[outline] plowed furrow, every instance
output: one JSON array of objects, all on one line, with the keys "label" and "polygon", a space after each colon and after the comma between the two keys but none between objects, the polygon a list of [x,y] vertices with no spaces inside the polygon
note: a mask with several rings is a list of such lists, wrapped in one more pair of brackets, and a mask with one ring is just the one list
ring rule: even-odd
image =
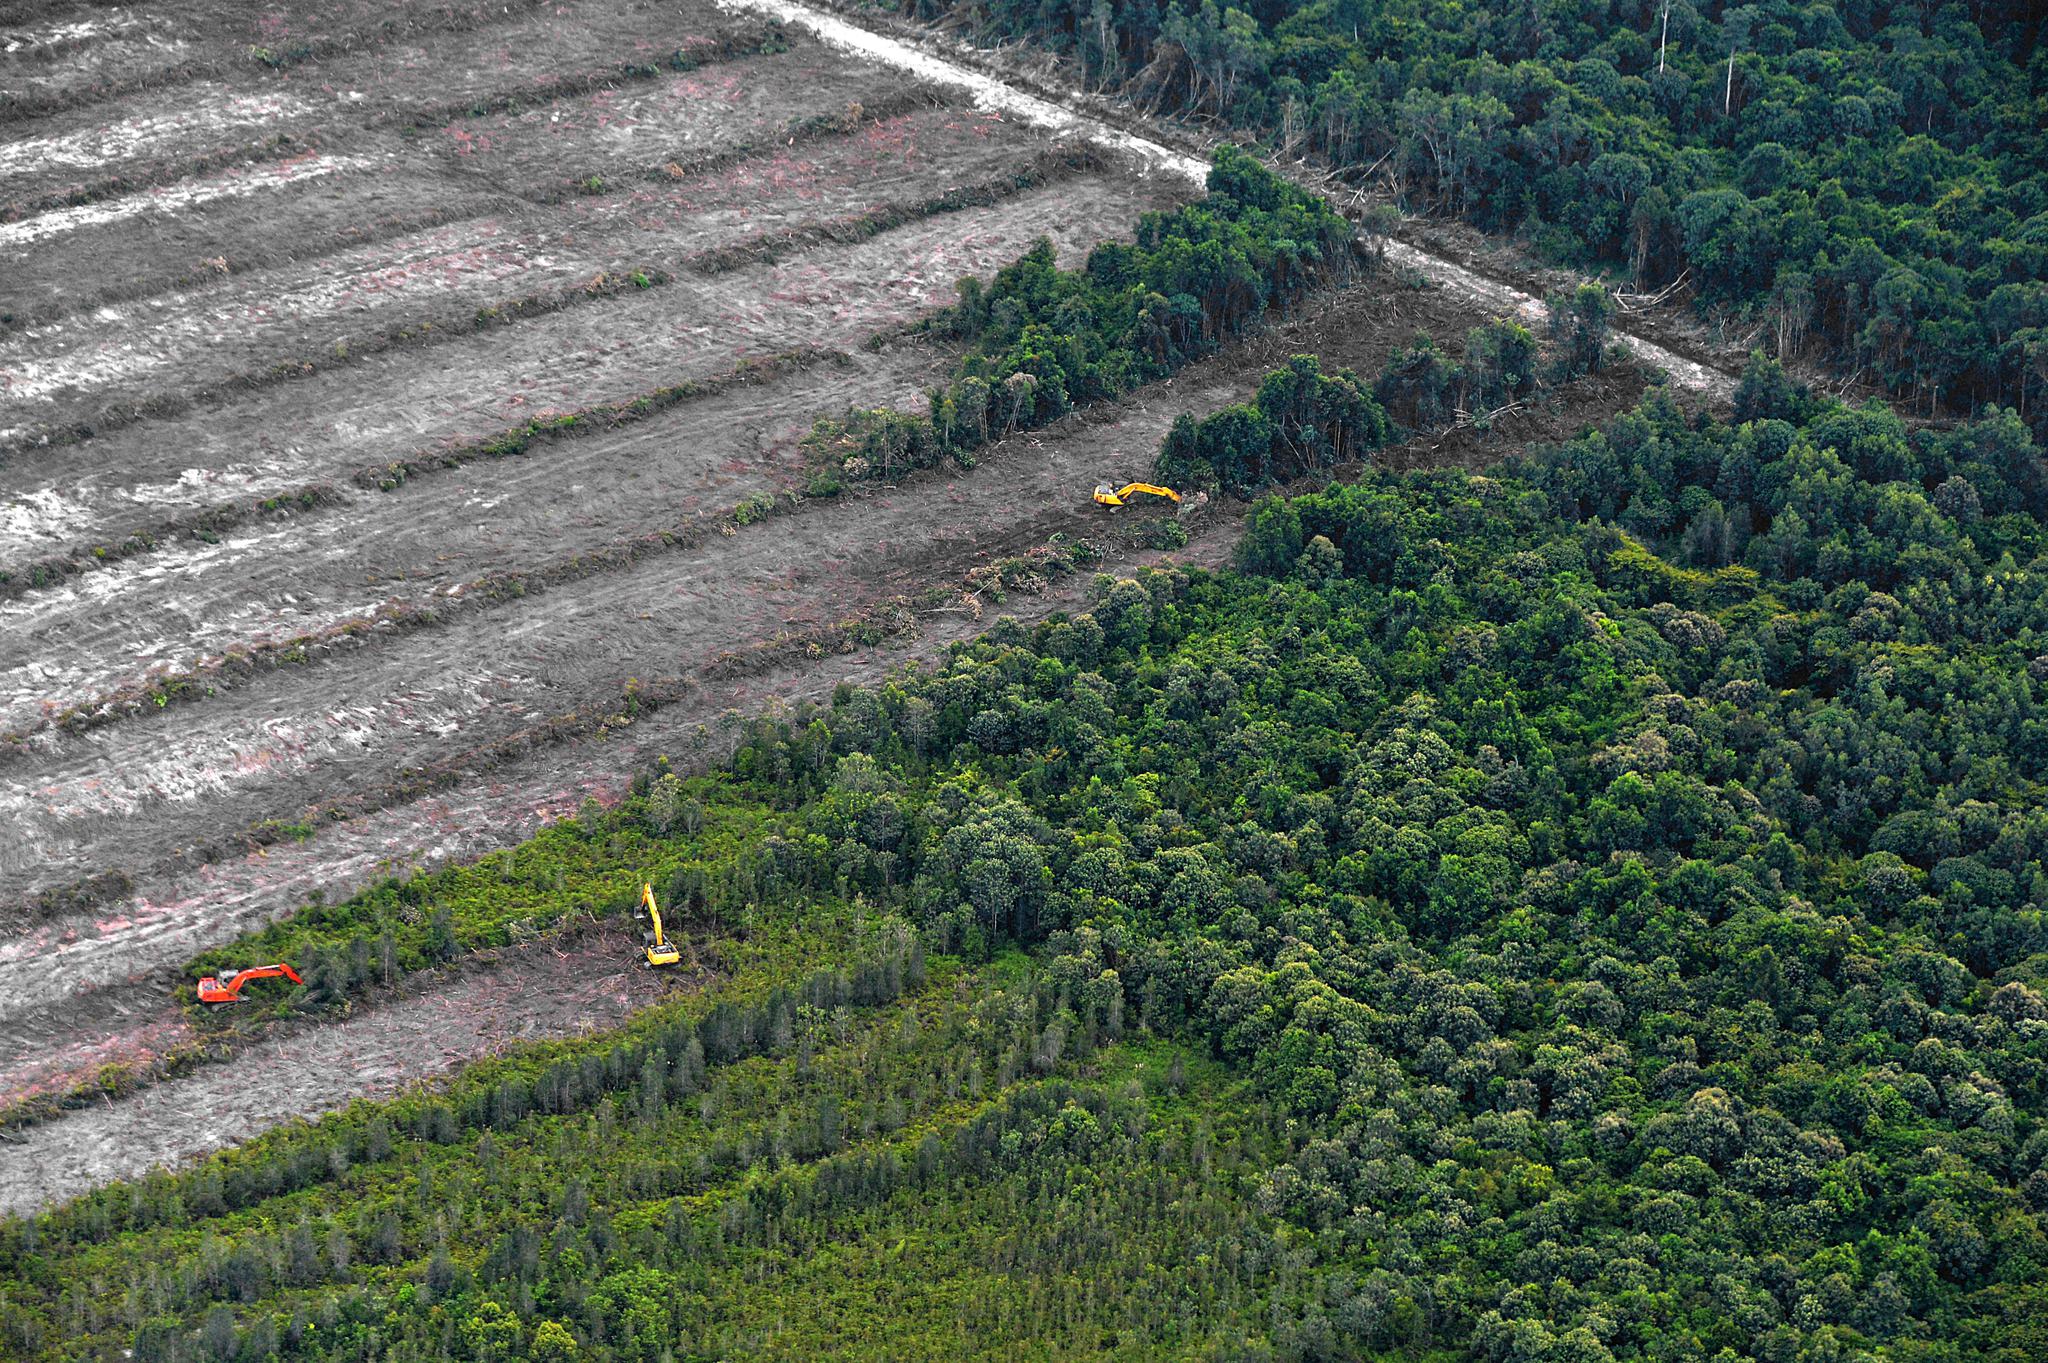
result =
[{"label": "plowed furrow", "polygon": [[[727,268],[726,254],[753,242],[799,250],[837,232],[857,232],[864,214],[882,226],[940,210],[955,187],[970,202],[1065,173],[1062,163],[1038,161],[1039,145],[1027,137],[979,138],[970,119],[908,115],[863,135],[833,139],[806,157],[791,155],[588,205],[467,219],[419,233],[240,277],[203,292],[176,291],[0,338],[0,389],[15,411],[55,424],[103,428],[124,413],[153,410],[307,369],[348,363],[353,354],[398,342],[426,342],[507,311],[548,311],[602,297],[606,278],[629,278],[644,289],[679,271]],[[917,130],[939,145],[941,161],[892,154],[890,144]]]},{"label": "plowed furrow", "polygon": [[[192,538],[0,606],[0,630],[24,644],[16,658],[0,660],[0,730],[28,729],[43,714],[146,682],[153,672],[189,672],[235,649],[276,643],[372,612],[393,598],[424,604],[464,582],[596,554],[637,535],[717,511],[799,477],[799,440],[816,419],[858,403],[914,403],[942,371],[944,356],[916,347],[820,364],[672,407],[631,425],[551,440],[527,453],[413,479],[393,493],[353,489],[346,499],[313,514],[264,519],[210,542]],[[573,518],[555,510],[568,498],[577,504]]]},{"label": "plowed furrow", "polygon": [[28,452],[0,469],[16,563],[42,547],[117,532],[133,515],[266,497],[319,481],[344,481],[357,471],[444,442],[492,436],[544,412],[628,400],[650,388],[726,373],[738,359],[808,346],[848,347],[951,299],[957,278],[1005,265],[1043,232],[1072,255],[1093,245],[1103,224],[1126,224],[1140,208],[1165,201],[1112,176],[1086,176],[989,207],[914,222],[861,243],[823,247],[782,263],[683,277],[660,289],[628,290],[597,307],[570,309],[432,347],[428,364],[403,348],[277,387],[256,390],[219,409],[193,410],[72,445]]},{"label": "plowed furrow", "polygon": [[[168,91],[148,88],[12,125],[21,132],[0,148],[0,203],[12,216],[174,182],[235,153],[250,153],[285,138],[298,145],[338,146],[367,128],[437,126],[451,119],[520,109],[651,81],[678,68],[729,58],[760,47],[767,28],[752,20],[725,21],[714,11],[685,7],[585,2],[545,6],[498,28],[463,28],[414,40],[340,50],[328,59],[273,67],[258,54],[296,51],[287,25],[276,49],[257,43],[236,46],[239,59]],[[855,69],[841,58],[824,58],[840,69]]]},{"label": "plowed furrow", "polygon": [[1016,441],[994,470],[833,504],[663,553],[333,656],[316,666],[270,672],[203,702],[52,742],[0,775],[0,821],[8,830],[0,855],[4,884],[25,888],[129,841],[160,849],[188,844],[223,826],[240,826],[375,783],[404,768],[428,768],[560,714],[621,704],[625,681],[695,676],[739,641],[816,628],[841,617],[858,597],[914,592],[934,581],[957,580],[989,545],[1010,546],[1023,525],[1029,538],[1096,523],[1085,495],[1122,445],[1148,449],[1172,413],[1162,408],[1129,412],[1122,428],[1105,428],[1086,439]]}]

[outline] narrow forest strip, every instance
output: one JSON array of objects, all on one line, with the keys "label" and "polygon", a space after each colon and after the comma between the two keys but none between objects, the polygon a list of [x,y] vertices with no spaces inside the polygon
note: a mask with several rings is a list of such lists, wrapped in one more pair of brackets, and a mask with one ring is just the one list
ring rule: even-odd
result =
[{"label": "narrow forest strip", "polygon": [[806,442],[825,489],[870,478],[886,481],[948,460],[970,466],[974,451],[1001,433],[1033,429],[1177,371],[1317,292],[1345,286],[1363,265],[1347,223],[1324,204],[1283,181],[1232,148],[1223,148],[1208,175],[1206,198],[1171,212],[1147,215],[1138,225],[1135,244],[1104,243],[1077,269],[1060,269],[1047,240],[989,281],[963,280],[958,304],[933,320],[932,329],[967,346],[951,384],[932,394],[927,412],[852,409],[843,418],[820,421]]},{"label": "narrow forest strip", "polygon": [[[1076,84],[1159,113],[1220,122],[1297,160],[1313,154],[1359,188],[1384,186],[1399,203],[1500,234],[1525,233],[1545,259],[1602,270],[1635,299],[1677,295],[1769,342],[1781,362],[1815,359],[1848,377],[1867,374],[1925,415],[2010,406],[2048,420],[2048,372],[2037,364],[2044,269],[2027,231],[2038,209],[2044,125],[2029,74],[2036,33],[1994,10],[1959,13],[1956,22],[1876,10],[1845,21],[1785,11],[1761,27],[1751,8],[1657,24],[1620,4],[1502,29],[1482,10],[1445,22],[1412,0],[1359,23],[1327,9],[1252,17],[1227,34],[1225,13],[1123,12],[1091,24],[913,0],[899,11],[987,45],[1024,38],[1072,73]],[[805,23],[794,0],[745,0],[747,7]],[[1945,80],[1924,85],[1924,62],[1967,77],[1967,93]],[[823,15],[815,27],[852,26]]]},{"label": "narrow forest strip", "polygon": [[[1071,86],[1046,84],[1016,64],[999,61],[988,52],[918,23],[894,23],[870,11],[788,0],[724,0],[728,7],[764,14],[808,31],[826,43],[886,63],[934,85],[968,91],[980,105],[999,108],[1060,134],[1077,133],[1140,158],[1146,164],[1203,184],[1212,158],[1222,147],[1238,147],[1236,142],[1158,126],[1151,118],[1131,118],[1123,104],[1102,97],[1078,95]],[[1494,277],[1474,264],[1456,261],[1413,242],[1390,239],[1391,223],[1378,216],[1370,224],[1375,253],[1488,307],[1529,318],[1540,312],[1543,301],[1519,283]],[[1624,326],[1614,333],[1641,361],[1668,372],[1681,384],[1722,398],[1731,390],[1736,377],[1708,360],[1683,353]],[[1326,177],[1305,174],[1297,183],[1335,207],[1341,199],[1352,212],[1356,193],[1332,194]],[[1278,156],[1265,158],[1269,171],[1292,178],[1301,167]]]}]

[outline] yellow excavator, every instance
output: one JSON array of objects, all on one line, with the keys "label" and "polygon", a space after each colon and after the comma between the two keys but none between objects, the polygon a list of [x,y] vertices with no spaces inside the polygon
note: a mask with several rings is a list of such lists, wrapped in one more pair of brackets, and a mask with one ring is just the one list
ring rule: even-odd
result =
[{"label": "yellow excavator", "polygon": [[669,966],[677,964],[681,958],[681,951],[665,934],[662,920],[651,884],[645,883],[640,905],[646,910],[650,926],[643,931],[643,949],[646,962],[649,966]]},{"label": "yellow excavator", "polygon": [[1183,499],[1175,490],[1162,486],[1143,483],[1131,483],[1119,488],[1104,482],[1095,488],[1093,496],[1094,503],[1113,508],[1123,506],[1136,494],[1149,494],[1178,503]]}]

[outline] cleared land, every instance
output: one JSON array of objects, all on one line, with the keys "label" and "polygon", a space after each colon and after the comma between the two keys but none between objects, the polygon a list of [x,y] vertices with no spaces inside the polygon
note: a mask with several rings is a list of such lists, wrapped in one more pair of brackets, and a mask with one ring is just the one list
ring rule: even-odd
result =
[{"label": "cleared land", "polygon": [[[1484,288],[1364,287],[1112,409],[994,449],[972,473],[924,476],[875,495],[806,501],[798,441],[816,418],[855,405],[914,404],[951,356],[904,329],[1045,234],[1069,261],[1195,189],[1107,145],[1088,148],[735,8],[592,4],[232,13],[197,5],[0,17],[26,45],[0,64],[0,252],[9,261],[0,317],[0,857],[0,1102],[69,1086],[104,1064],[144,1062],[188,1039],[169,993],[185,958],[322,893],[332,900],[393,871],[483,853],[619,788],[653,755],[696,752],[699,727],[885,670],[979,627],[971,570],[1062,534],[1099,540],[1112,568],[1151,559],[1085,500],[1094,481],[1142,473],[1172,417],[1241,399],[1258,371],[1296,349],[1371,373],[1419,328],[1450,336],[1508,305]],[[26,1206],[208,1145],[125,1135],[204,1108],[220,1079],[202,1071],[137,1097],[67,1115],[32,1138],[56,1150],[8,1203]],[[591,976],[581,958],[541,955],[486,1035],[443,1043],[446,1010],[399,1002],[331,1023],[298,1047],[465,1056],[495,1038],[572,1030],[592,1016],[552,1001]],[[423,1070],[361,1064],[359,1080],[302,1092],[288,1063],[252,1063],[240,1076],[257,1114],[323,1107]],[[1639,387],[1609,379],[1493,440],[1558,435],[1622,405]],[[886,644],[842,654],[830,627],[859,612],[889,612]],[[1233,537],[1233,513],[1212,507],[1182,559],[1219,562]],[[1448,460],[1500,453],[1469,434],[1393,457]],[[576,423],[508,450],[492,441],[567,413]],[[1059,582],[1000,608],[1034,613],[1066,604]]]},{"label": "cleared land", "polygon": [[[0,903],[13,931],[1,951],[0,1070],[9,1099],[179,1047],[190,1035],[167,1001],[174,968],[193,952],[320,893],[343,893],[396,868],[489,850],[620,786],[635,759],[677,750],[717,715],[917,652],[971,614],[940,615],[869,658],[812,660],[773,641],[972,568],[992,535],[1023,548],[1080,512],[1071,487],[1040,487],[1016,508],[988,482],[978,519],[941,482],[893,497],[804,507],[730,535],[732,507],[802,486],[797,441],[816,418],[855,403],[913,402],[949,356],[915,340],[869,348],[950,299],[957,278],[996,269],[1048,234],[1069,259],[1192,191],[748,17],[699,7],[594,5],[434,12],[404,25],[162,9],[38,26],[3,72],[10,145],[0,160],[0,246],[11,262],[0,330],[0,572],[0,730]],[[201,1071],[139,1098],[50,1126],[60,1158],[22,1161],[36,1201],[206,1144],[130,1137],[204,1103],[216,1076]],[[258,1124],[425,1070],[342,1064],[335,1092],[302,1093],[287,1065],[250,1065]],[[325,1031],[438,1039],[443,1010],[397,1002]],[[665,684],[670,705],[619,736],[562,718],[614,715],[630,678]],[[481,447],[528,422],[603,406],[611,413],[501,457]],[[590,963],[547,956],[525,997],[576,997]],[[491,1038],[574,1029],[591,1015],[559,1004],[506,1020]],[[265,848],[261,827],[300,824],[314,808],[355,816]],[[178,704],[136,700],[169,676],[202,679]],[[109,897],[66,890],[110,871],[133,887]]]},{"label": "cleared land", "polygon": [[137,1173],[232,1145],[279,1123],[308,1116],[440,1074],[515,1041],[603,1030],[640,1008],[699,981],[698,973],[659,975],[630,967],[630,934],[616,927],[564,950],[544,942],[508,951],[452,980],[427,980],[346,1027],[315,1027],[250,1048],[231,1065],[212,1065],[99,1110],[93,1120],[68,1120],[29,1128],[8,1152],[9,1176],[0,1186],[0,1213],[21,1212],[95,1187],[117,1172]]}]

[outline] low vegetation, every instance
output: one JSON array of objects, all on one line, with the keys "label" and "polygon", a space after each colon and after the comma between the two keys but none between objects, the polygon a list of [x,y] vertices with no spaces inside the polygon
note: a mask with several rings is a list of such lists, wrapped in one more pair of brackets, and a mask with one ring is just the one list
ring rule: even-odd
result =
[{"label": "low vegetation", "polygon": [[339,904],[314,903],[286,919],[193,959],[188,970],[193,978],[261,960],[296,961],[308,987],[290,1006],[302,1010],[323,1009],[392,985],[402,976],[480,949],[507,946],[560,930],[575,921],[634,911],[644,883],[653,883],[680,927],[742,925],[746,906],[758,897],[752,852],[773,809],[745,788],[718,777],[684,779],[663,770],[642,778],[633,797],[611,812],[591,801],[578,817],[555,822],[518,847],[422,875],[390,879]]},{"label": "low vegetation", "polygon": [[[1743,384],[1740,423],[1691,418],[1660,396],[1600,432],[1480,476],[1392,473],[1255,508],[1236,572],[1102,579],[1091,610],[961,646],[944,665],[751,730],[716,778],[655,777],[614,811],[553,830],[512,859],[393,887],[272,932],[429,934],[439,905],[468,942],[551,900],[547,884],[507,888],[506,867],[564,867],[564,904],[654,866],[683,900],[698,866],[766,949],[709,996],[647,1015],[618,1037],[540,1047],[470,1069],[448,1087],[273,1134],[227,1156],[0,1228],[0,1340],[25,1357],[402,1359],[1005,1356],[1028,1343],[1069,1357],[2027,1359],[2048,1349],[2048,918],[2048,569],[2048,475],[2016,416],[1910,435],[1888,411],[1815,401],[1761,360]],[[1342,411],[1376,411],[1355,381],[1292,366],[1283,384],[1339,384]]]},{"label": "low vegetation", "polygon": [[1219,150],[1203,201],[1140,219],[1134,243],[1097,246],[1080,270],[1060,270],[1049,241],[1042,241],[991,280],[963,279],[958,303],[933,324],[935,330],[967,343],[953,382],[931,393],[926,411],[858,410],[820,422],[805,442],[819,471],[812,491],[829,493],[848,479],[891,478],[950,459],[971,463],[973,451],[1005,433],[1044,425],[1087,403],[1121,395],[1214,351],[1224,342],[1322,287],[1349,280],[1358,264],[1351,225],[1321,200],[1290,185],[1233,147]]}]

